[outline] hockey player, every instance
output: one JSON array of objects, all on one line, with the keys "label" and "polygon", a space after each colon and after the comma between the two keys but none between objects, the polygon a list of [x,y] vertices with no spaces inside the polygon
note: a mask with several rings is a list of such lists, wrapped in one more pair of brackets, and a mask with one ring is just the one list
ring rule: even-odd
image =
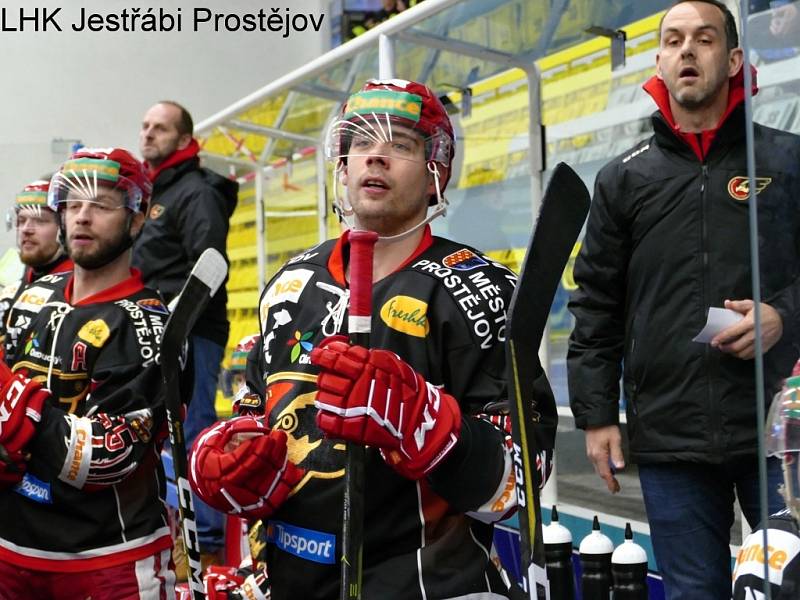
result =
[{"label": "hockey player", "polygon": [[[787,381],[784,391],[773,400],[768,417],[766,429],[767,442],[766,453],[782,460],[784,480],[782,491],[787,507],[769,518],[767,536],[767,552],[764,551],[764,535],[763,526],[749,535],[741,545],[734,570],[733,600],[753,600],[764,597],[764,568],[767,562],[772,600],[795,600],[800,597],[800,530],[797,525],[800,520],[800,377],[795,375]],[[800,362],[795,367],[796,373]]]},{"label": "hockey player", "polygon": [[67,255],[59,239],[59,228],[57,215],[47,205],[47,195],[50,181],[40,180],[28,184],[16,197],[14,205],[7,215],[7,226],[15,229],[20,260],[26,267],[21,280],[4,287],[0,293],[0,345],[5,334],[5,317],[9,307],[14,303],[21,288],[46,274],[72,271],[72,262]]},{"label": "hockey player", "polygon": [[254,350],[259,369],[248,377],[249,389],[265,400],[265,417],[238,417],[206,430],[196,442],[190,463],[190,480],[202,499],[221,510],[265,520],[268,533],[267,559],[272,598],[337,599],[340,573],[344,451],[342,440],[367,447],[363,562],[365,599],[508,598],[508,590],[489,557],[493,522],[506,517],[516,504],[506,417],[482,414],[487,406],[505,400],[504,319],[516,276],[475,249],[432,235],[427,223],[445,211],[444,189],[451,174],[454,140],[452,125],[439,99],[423,84],[393,79],[369,82],[350,98],[326,137],[326,154],[335,162],[336,209],[349,226],[379,233],[374,258],[372,349],[349,345],[345,338],[348,301],[349,231],[289,261],[269,283],[260,300],[260,341]]},{"label": "hockey player", "polygon": [[170,562],[171,542],[163,497],[165,483],[158,450],[164,423],[158,356],[160,337],[168,312],[157,293],[145,288],[137,271],[130,269],[130,246],[143,225],[150,185],[142,166],[128,151],[117,149],[81,149],[63,164],[50,183],[49,206],[59,214],[68,251],[76,266],[73,274],[50,274],[29,285],[11,309],[12,319],[22,318],[17,344],[7,346],[7,362],[15,373],[0,376],[0,442],[8,456],[3,464],[0,491],[0,599],[31,598],[114,600],[154,599],[174,596],[174,575]]}]

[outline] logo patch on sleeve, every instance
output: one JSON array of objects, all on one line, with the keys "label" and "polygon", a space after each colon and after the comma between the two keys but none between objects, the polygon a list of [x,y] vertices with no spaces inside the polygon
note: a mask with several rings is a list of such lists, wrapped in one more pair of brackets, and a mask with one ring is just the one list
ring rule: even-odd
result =
[{"label": "logo patch on sleeve", "polygon": [[272,307],[284,302],[288,302],[297,303],[303,291],[314,272],[307,269],[292,269],[284,272],[273,282],[263,299],[262,304]]},{"label": "logo patch on sleeve", "polygon": [[39,312],[44,304],[49,300],[53,293],[53,289],[49,289],[39,286],[33,286],[23,291],[19,298],[14,305],[14,310],[24,310],[32,312]]},{"label": "logo patch on sleeve", "polygon": [[443,262],[444,266],[460,271],[466,271],[483,266],[487,265],[487,262],[470,250],[464,248],[443,258]]},{"label": "logo patch on sleeve", "polygon": [[167,308],[159,299],[151,298],[146,298],[138,301],[137,304],[143,309],[150,312],[163,315],[167,315],[169,312]]}]

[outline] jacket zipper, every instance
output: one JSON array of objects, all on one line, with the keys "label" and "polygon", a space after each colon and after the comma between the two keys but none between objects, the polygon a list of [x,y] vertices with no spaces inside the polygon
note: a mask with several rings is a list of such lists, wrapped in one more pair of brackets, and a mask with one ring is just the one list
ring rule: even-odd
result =
[{"label": "jacket zipper", "polygon": [[[702,268],[702,292],[701,296],[703,304],[701,308],[705,311],[706,307],[710,306],[710,300],[708,294],[710,288],[709,281],[708,223],[710,216],[710,201],[706,191],[708,180],[708,165],[704,160],[701,170],[701,183],[700,192],[701,196]],[[718,454],[720,446],[720,421],[719,403],[715,393],[713,379],[713,363],[710,344],[706,344],[704,351],[704,363],[707,380],[709,414],[711,439],[711,454]]]}]

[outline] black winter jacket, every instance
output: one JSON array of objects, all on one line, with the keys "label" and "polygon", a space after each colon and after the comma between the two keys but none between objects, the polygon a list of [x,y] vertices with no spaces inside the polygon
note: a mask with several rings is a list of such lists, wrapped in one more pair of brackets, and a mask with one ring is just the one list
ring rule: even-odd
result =
[{"label": "black winter jacket", "polygon": [[[141,270],[146,286],[159,290],[168,303],[179,292],[194,264],[205,249],[214,248],[226,256],[226,242],[229,226],[229,217],[233,213],[237,200],[238,184],[200,166],[198,158],[194,157],[162,171],[155,179],[147,222],[135,244],[132,264]],[[230,327],[226,314],[227,294],[223,285],[215,295],[191,332],[225,346]]]},{"label": "black winter jacket", "polygon": [[[579,428],[617,424],[620,374],[623,378],[632,460],[643,463],[681,461],[716,463],[738,455],[755,453],[757,447],[754,360],[742,360],[691,340],[705,324],[709,307],[722,307],[725,299],[752,299],[743,107],[739,106],[721,126],[702,164],[684,141],[677,137],[659,112],[653,116],[654,135],[607,165],[598,174],[584,242],[574,270],[577,288],[568,306],[576,318],[568,353],[570,403]],[[796,361],[800,314],[800,137],[758,125],[755,129],[762,301],[776,308],[783,320],[783,337],[764,355],[766,396],[768,403]]]}]

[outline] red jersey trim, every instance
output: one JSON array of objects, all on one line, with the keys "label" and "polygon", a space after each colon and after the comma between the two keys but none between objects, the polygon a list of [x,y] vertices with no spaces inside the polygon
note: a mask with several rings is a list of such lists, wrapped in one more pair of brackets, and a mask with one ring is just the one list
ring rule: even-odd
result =
[{"label": "red jersey trim", "polygon": [[80,553],[64,553],[50,552],[16,546],[5,540],[0,539],[0,560],[22,568],[59,573],[81,572],[112,567],[123,564],[135,562],[172,547],[172,541],[168,528],[161,528],[151,536],[113,546],[95,549]]},{"label": "red jersey trim", "polygon": [[141,278],[141,272],[135,268],[130,269],[131,277],[119,283],[96,294],[87,297],[76,303],[72,302],[74,279],[74,274],[69,280],[66,286],[64,293],[65,298],[68,303],[74,306],[83,306],[98,303],[109,302],[126,298],[131,295],[139,292],[145,287]]}]

